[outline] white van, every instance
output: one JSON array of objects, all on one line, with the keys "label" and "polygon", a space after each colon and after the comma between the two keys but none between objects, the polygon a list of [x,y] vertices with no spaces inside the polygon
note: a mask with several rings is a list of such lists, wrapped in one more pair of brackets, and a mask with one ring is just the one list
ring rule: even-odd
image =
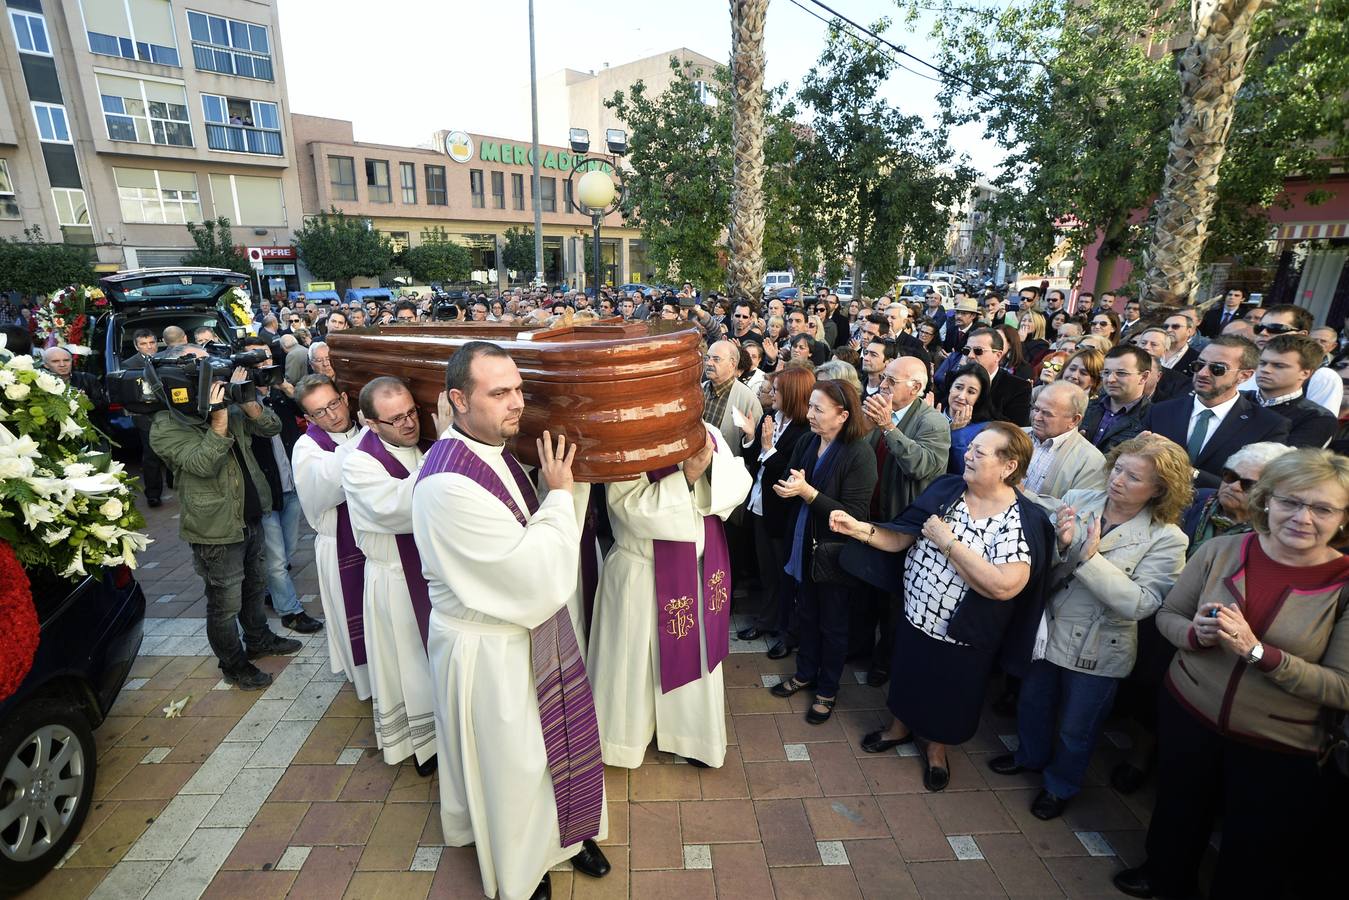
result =
[{"label": "white van", "polygon": [[779,290],[792,286],[793,282],[793,275],[789,272],[769,272],[765,274],[763,281],[763,293],[765,297],[770,297]]}]

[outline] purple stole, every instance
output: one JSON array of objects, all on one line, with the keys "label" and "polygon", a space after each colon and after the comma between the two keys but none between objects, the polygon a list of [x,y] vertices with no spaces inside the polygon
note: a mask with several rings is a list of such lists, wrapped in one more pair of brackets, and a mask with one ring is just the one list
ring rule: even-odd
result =
[{"label": "purple stole", "polygon": [[[423,575],[421,561],[412,533],[394,535],[413,610],[424,646],[427,641],[430,606],[428,583]],[[357,449],[370,455],[380,463],[391,477],[401,480],[407,478],[410,474],[402,463],[387,450],[378,436],[372,431],[367,431],[357,445]]]},{"label": "purple stole", "polygon": [[[363,601],[365,556],[356,543],[351,525],[349,509],[345,501],[337,506],[336,543],[337,547],[339,580],[346,617],[353,664],[358,666],[367,664],[363,622]],[[329,434],[317,425],[311,423],[305,433],[325,452],[335,452],[337,444]]]},{"label": "purple stole", "polygon": [[[653,547],[662,693],[667,693],[702,677],[702,669],[696,606],[699,594],[698,561],[695,542],[652,540]],[[708,671],[713,671],[729,653],[731,570],[723,524],[719,516],[703,516],[704,544],[702,575],[703,625]],[[678,471],[675,465],[647,473],[652,484]],[[709,432],[708,439],[717,444]]]},{"label": "purple stole", "polygon": [[[532,667],[544,743],[553,786],[562,846],[566,847],[598,835],[603,805],[603,765],[592,693],[568,610],[564,606],[549,620],[530,630]],[[457,437],[438,440],[427,454],[417,480],[441,473],[456,473],[473,481],[506,505],[522,527],[528,527],[527,519],[493,469]],[[532,516],[538,510],[536,491],[511,453],[505,450],[503,457]]]}]

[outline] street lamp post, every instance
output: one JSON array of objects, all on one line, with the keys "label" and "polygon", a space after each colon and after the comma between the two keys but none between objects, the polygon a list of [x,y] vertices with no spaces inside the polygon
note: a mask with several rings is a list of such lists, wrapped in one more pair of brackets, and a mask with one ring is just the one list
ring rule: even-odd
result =
[{"label": "street lamp post", "polygon": [[[594,303],[598,309],[602,258],[600,240],[602,219],[618,209],[622,200],[622,183],[613,177],[618,174],[615,166],[612,175],[603,168],[594,168],[596,161],[584,155],[590,150],[587,130],[574,128],[570,132],[570,145],[575,157],[568,180],[574,202],[591,215],[593,231],[593,251]],[[609,150],[616,158],[627,150],[626,135],[621,130],[611,129],[606,132],[606,142]],[[577,173],[584,170],[584,174],[577,180]]]}]

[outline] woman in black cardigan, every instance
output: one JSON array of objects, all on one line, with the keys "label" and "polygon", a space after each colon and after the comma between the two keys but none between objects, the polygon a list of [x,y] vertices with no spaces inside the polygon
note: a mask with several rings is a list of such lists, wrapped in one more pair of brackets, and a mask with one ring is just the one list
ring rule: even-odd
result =
[{"label": "woman in black cardigan", "polygon": [[787,558],[788,512],[791,501],[781,498],[770,488],[787,474],[792,455],[800,439],[810,434],[807,416],[810,397],[816,381],[812,370],[802,367],[794,367],[766,376],[771,382],[771,406],[757,424],[746,423],[743,430],[743,459],[755,481],[747,505],[752,518],[756,549],[765,599],[755,624],[740,630],[737,635],[741,640],[752,640],[773,632],[778,637],[767,654],[774,659],[785,657],[798,642],[790,626],[796,595],[795,586],[782,570]]},{"label": "woman in black cardigan", "polygon": [[844,539],[829,529],[830,513],[841,510],[854,517],[865,517],[877,479],[875,452],[863,438],[869,427],[855,387],[841,380],[818,381],[811,395],[807,418],[813,435],[799,442],[792,458],[788,477],[779,480],[772,489],[782,499],[799,498],[788,509],[791,524],[786,571],[799,585],[796,610],[800,641],[796,674],[771,689],[776,696],[787,697],[803,689],[814,687],[817,694],[805,717],[810,724],[822,724],[831,716],[845,659],[848,640],[848,588],[841,582],[838,558]]}]

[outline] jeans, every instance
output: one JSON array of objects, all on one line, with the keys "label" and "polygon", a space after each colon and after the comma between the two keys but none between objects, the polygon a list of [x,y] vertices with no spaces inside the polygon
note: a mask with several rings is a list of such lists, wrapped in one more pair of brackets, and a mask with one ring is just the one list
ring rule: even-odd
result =
[{"label": "jeans", "polygon": [[795,677],[800,681],[815,682],[817,696],[836,697],[847,651],[848,640],[849,604],[846,588],[838,585],[814,583],[808,575],[800,584],[796,607],[797,624],[800,640]]},{"label": "jeans", "polygon": [[300,508],[296,492],[292,490],[284,493],[282,510],[265,512],[261,521],[265,542],[265,560],[267,589],[271,596],[274,610],[280,615],[289,615],[305,611],[299,601],[296,589],[287,568],[298,539],[298,523]]},{"label": "jeans", "polygon": [[246,522],[243,529],[245,539],[231,544],[191,544],[195,569],[204,581],[207,604],[207,635],[209,643],[223,670],[229,672],[236,671],[249,662],[238,633],[241,625],[247,645],[256,645],[266,642],[270,635],[263,604],[265,585],[263,533],[259,522]]},{"label": "jeans", "polygon": [[1019,745],[1015,761],[1023,767],[1043,771],[1044,788],[1059,798],[1072,798],[1078,793],[1105,721],[1110,712],[1120,679],[1090,674],[1064,668],[1046,660],[1039,660],[1032,663],[1021,685],[1017,714]]}]

